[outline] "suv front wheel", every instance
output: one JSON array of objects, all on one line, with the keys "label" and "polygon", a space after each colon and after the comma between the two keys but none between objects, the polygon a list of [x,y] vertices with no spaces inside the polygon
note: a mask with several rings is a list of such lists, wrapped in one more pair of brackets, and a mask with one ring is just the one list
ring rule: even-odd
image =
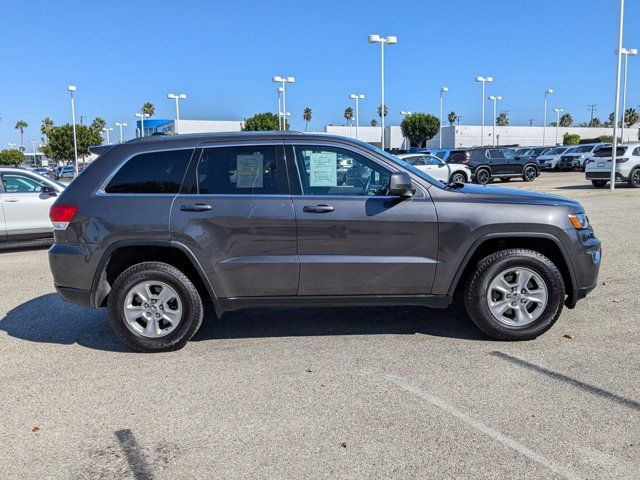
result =
[{"label": "suv front wheel", "polygon": [[525,249],[509,249],[500,251],[486,257],[478,263],[474,272],[467,278],[464,297],[466,310],[471,319],[484,333],[498,340],[527,340],[534,339],[549,329],[557,320],[563,308],[565,290],[563,278],[557,267],[548,258],[536,251]]},{"label": "suv front wheel", "polygon": [[486,168],[479,168],[476,172],[476,181],[478,184],[485,185],[489,183],[491,179],[491,175],[490,171]]},{"label": "suv front wheel", "polygon": [[118,276],[109,295],[108,308],[110,324],[119,337],[135,350],[142,352],[156,352],[181,349],[200,327],[203,317],[203,308],[200,296],[196,288],[186,275],[178,269],[166,263],[154,262],[146,262],[132,266]]}]

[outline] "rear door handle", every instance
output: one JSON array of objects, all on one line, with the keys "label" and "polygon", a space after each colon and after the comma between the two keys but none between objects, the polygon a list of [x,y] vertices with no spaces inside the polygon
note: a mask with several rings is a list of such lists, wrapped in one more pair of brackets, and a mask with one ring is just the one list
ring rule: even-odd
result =
[{"label": "rear door handle", "polygon": [[187,204],[185,205],[181,205],[180,210],[183,211],[203,212],[204,211],[212,210],[212,205],[208,204]]},{"label": "rear door handle", "polygon": [[304,212],[315,213],[326,213],[334,211],[334,207],[333,207],[329,205],[316,205],[312,206],[304,206],[303,209]]},{"label": "rear door handle", "polygon": [[6,198],[3,200],[7,203],[14,203],[19,202],[19,199],[17,198],[9,197],[11,198]]}]

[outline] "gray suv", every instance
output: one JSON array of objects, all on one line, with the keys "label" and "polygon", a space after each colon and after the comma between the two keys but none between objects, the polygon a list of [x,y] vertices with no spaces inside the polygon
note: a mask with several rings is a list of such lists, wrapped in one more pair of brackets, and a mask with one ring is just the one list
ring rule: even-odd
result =
[{"label": "gray suv", "polygon": [[139,351],[163,351],[181,348],[201,326],[204,304],[211,304],[218,316],[228,311],[251,307],[363,305],[382,306],[404,304],[443,308],[462,300],[470,317],[489,336],[503,340],[535,339],[553,325],[565,305],[571,309],[596,286],[600,260],[600,246],[581,204],[561,197],[494,187],[440,183],[409,164],[366,143],[335,136],[289,132],[242,133],[160,136],[134,140],[107,148],[59,197],[50,211],[56,241],[48,253],[56,289],[66,301],[92,307],[107,307],[112,327],[128,345]]}]

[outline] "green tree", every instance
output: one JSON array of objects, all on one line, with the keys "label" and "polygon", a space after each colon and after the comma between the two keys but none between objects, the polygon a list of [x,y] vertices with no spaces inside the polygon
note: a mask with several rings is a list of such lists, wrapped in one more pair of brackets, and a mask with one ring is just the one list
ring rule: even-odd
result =
[{"label": "green tree", "polygon": [[370,124],[372,127],[376,127],[377,125],[377,121],[375,118],[371,120]]},{"label": "green tree", "polygon": [[154,115],[155,113],[155,107],[152,103],[148,102],[145,102],[142,107],[142,113],[145,114],[149,115],[150,117]]},{"label": "green tree", "polygon": [[400,126],[401,126],[402,135],[410,140],[411,143],[420,147],[427,141],[432,138],[438,133],[440,126],[440,122],[438,118],[431,114],[419,113],[414,113],[405,116]]},{"label": "green tree", "polygon": [[[49,140],[42,150],[48,158],[66,161],[74,159],[73,127],[69,124],[51,127],[48,134]],[[99,131],[95,128],[91,126],[81,125],[76,125],[76,130],[78,154],[79,158],[83,158],[89,154],[89,147],[102,144],[102,137]]]},{"label": "green tree", "polygon": [[349,107],[345,108],[343,116],[347,120],[347,124],[353,120],[353,116],[354,114],[353,109],[352,107]]},{"label": "green tree", "polygon": [[592,127],[600,127],[602,126],[602,122],[601,121],[598,117],[594,117],[589,123],[589,126]]},{"label": "green tree", "polygon": [[312,110],[310,107],[306,107],[303,112],[303,119],[305,122],[305,131],[307,131],[308,124],[312,119]]},{"label": "green tree", "polygon": [[502,112],[497,116],[496,120],[496,124],[499,126],[508,126],[509,124],[509,120],[508,116],[506,112]]},{"label": "green tree", "polygon": [[563,136],[563,145],[578,145],[580,142],[580,135],[576,134],[565,133]]},{"label": "green tree", "polygon": [[24,135],[24,130],[28,127],[28,123],[24,120],[20,120],[16,123],[15,128],[17,130],[19,130],[21,139],[20,142],[20,150],[24,152],[24,143],[23,139]]},{"label": "green tree", "polygon": [[564,113],[560,118],[559,122],[559,126],[564,127],[568,127],[572,125],[573,121],[573,119],[570,113]]},{"label": "green tree", "polygon": [[14,149],[8,149],[0,151],[0,165],[9,165],[16,166],[21,164],[24,160],[24,154],[22,151]]},{"label": "green tree", "polygon": [[449,113],[447,118],[450,125],[450,126],[454,126],[457,116],[455,112],[453,111]]},{"label": "green tree", "polygon": [[[382,117],[382,109],[380,104],[377,109],[377,113],[379,117]],[[389,106],[385,105],[384,109],[384,113],[385,119],[388,115],[388,111],[389,113],[388,107]]]},{"label": "green tree", "polygon": [[96,130],[101,136],[102,132],[103,128],[105,128],[106,124],[106,122],[102,117],[97,117],[92,121],[91,126],[92,129]]},{"label": "green tree", "polygon": [[[266,131],[279,130],[279,119],[277,114],[269,112],[256,114],[249,118],[245,121],[244,130],[249,131]],[[289,129],[288,121],[286,121],[285,129]]]},{"label": "green tree", "polygon": [[53,120],[48,117],[45,117],[42,121],[41,125],[40,130],[43,135],[48,137],[48,132],[51,127],[55,125],[54,124]]},{"label": "green tree", "polygon": [[625,125],[626,127],[630,127],[639,122],[640,117],[637,111],[633,108],[629,108],[625,110],[624,117]]}]

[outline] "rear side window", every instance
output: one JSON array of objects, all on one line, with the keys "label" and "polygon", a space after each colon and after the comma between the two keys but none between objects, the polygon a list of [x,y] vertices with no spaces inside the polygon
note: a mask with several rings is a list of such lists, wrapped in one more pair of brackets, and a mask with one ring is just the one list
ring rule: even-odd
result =
[{"label": "rear side window", "polygon": [[196,193],[207,195],[219,194],[226,195],[270,195],[284,193],[288,193],[288,183],[286,171],[279,166],[276,147],[272,145],[255,146],[219,147],[204,149],[197,168]]},{"label": "rear side window", "polygon": [[165,151],[140,154],[133,157],[116,173],[105,189],[105,193],[148,194],[175,194],[179,192],[186,169],[193,150],[183,150]]},{"label": "rear side window", "polygon": [[[611,147],[603,147],[593,156],[596,157],[611,157],[612,155],[613,148]],[[620,157],[624,155],[627,149],[627,147],[618,147],[616,150],[616,157]]]},{"label": "rear side window", "polygon": [[465,151],[457,151],[451,153],[447,160],[448,163],[465,163],[466,159],[467,161],[469,157],[469,152]]},{"label": "rear side window", "polygon": [[487,151],[488,155],[487,154],[488,158],[495,159],[504,159],[505,157],[504,153],[502,150],[496,149],[491,149]]}]

